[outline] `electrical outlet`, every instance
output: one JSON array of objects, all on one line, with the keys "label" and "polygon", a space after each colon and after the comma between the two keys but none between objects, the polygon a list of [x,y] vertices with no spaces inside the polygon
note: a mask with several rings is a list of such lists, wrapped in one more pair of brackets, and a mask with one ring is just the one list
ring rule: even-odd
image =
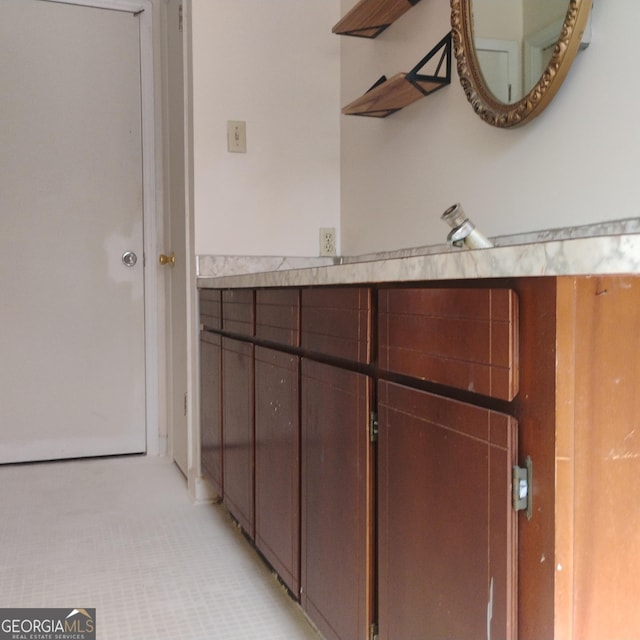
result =
[{"label": "electrical outlet", "polygon": [[319,228],[319,256],[336,256],[336,249],[335,228]]}]

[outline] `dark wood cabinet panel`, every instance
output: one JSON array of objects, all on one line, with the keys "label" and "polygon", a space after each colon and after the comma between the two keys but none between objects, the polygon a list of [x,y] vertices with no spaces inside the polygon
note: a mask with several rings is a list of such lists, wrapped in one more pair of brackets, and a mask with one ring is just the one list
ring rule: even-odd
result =
[{"label": "dark wood cabinet panel", "polygon": [[517,519],[511,504],[511,471],[517,455],[517,422],[509,416],[381,380],[378,397],[379,423],[379,566],[379,640],[438,640],[445,638],[472,640],[488,637],[498,640],[516,640]]},{"label": "dark wood cabinet panel", "polygon": [[222,319],[221,290],[205,289],[199,291],[200,313],[200,321],[206,328],[213,329],[220,329],[222,326]]},{"label": "dark wood cabinet panel", "polygon": [[[640,276],[591,277],[531,277],[433,285],[429,283],[200,292],[201,322],[213,330],[201,333],[202,389],[202,472],[216,489],[221,470],[225,504],[295,595],[299,590],[302,607],[327,640],[365,640],[371,622],[379,622],[379,640],[508,638],[522,640],[599,640],[603,637],[635,637],[640,621],[634,609],[640,553],[636,541],[640,520],[626,497],[638,475],[640,455],[638,381],[640,377]],[[533,459],[533,518],[511,510],[509,490],[511,464]],[[379,409],[379,443],[368,442],[369,409]],[[235,335],[236,340],[214,334],[221,328]]]},{"label": "dark wood cabinet panel", "polygon": [[556,490],[557,545],[556,576],[556,638],[571,638],[575,640],[628,639],[640,638],[640,512],[634,495],[640,473],[640,276],[559,278],[559,298],[567,300],[557,320],[565,329],[558,335],[558,392],[564,418],[558,425],[556,463],[558,470]]},{"label": "dark wood cabinet panel", "polygon": [[300,326],[300,295],[298,289],[261,289],[256,292],[256,337],[272,342],[295,347],[299,346]]},{"label": "dark wood cabinet panel", "polygon": [[222,338],[223,394],[223,464],[224,504],[246,532],[253,538],[254,533],[254,384],[253,345],[229,338]]},{"label": "dark wood cabinet panel", "polygon": [[219,335],[205,332],[201,332],[200,343],[200,355],[201,369],[200,373],[201,395],[201,464],[203,476],[209,481],[213,490],[221,497],[223,492],[222,453],[222,421],[221,388],[221,339]]},{"label": "dark wood cabinet panel", "polygon": [[521,278],[508,283],[517,291],[519,304],[520,376],[520,390],[512,404],[513,415],[519,420],[519,459],[522,463],[527,456],[532,457],[534,470],[533,489],[533,517],[530,521],[522,511],[518,516],[519,554],[518,640],[545,640],[554,638],[554,585],[556,573],[555,552],[555,494],[556,472],[555,450],[556,398],[556,305],[557,295],[555,278]]},{"label": "dark wood cabinet panel", "polygon": [[367,640],[372,617],[372,554],[371,447],[368,436],[368,425],[370,406],[370,379],[360,374],[303,358],[301,389],[302,450],[301,463],[302,474],[301,605],[327,640]]},{"label": "dark wood cabinet panel", "polygon": [[230,332],[248,336],[253,336],[255,331],[254,322],[255,315],[254,292],[252,289],[222,290],[222,299],[223,321],[222,326],[224,330]]},{"label": "dark wood cabinet panel", "polygon": [[260,347],[255,347],[255,495],[255,544],[294,595],[299,596],[300,532],[300,473],[299,454],[300,438],[299,415],[299,357]]},{"label": "dark wood cabinet panel", "polygon": [[371,353],[371,293],[369,288],[319,288],[317,289],[303,289],[301,296],[301,344],[304,349],[322,354],[362,363],[370,363]]},{"label": "dark wood cabinet panel", "polygon": [[384,289],[379,292],[379,365],[386,370],[506,400],[513,400],[518,390],[518,300],[514,291],[507,289],[450,289],[403,288],[399,289]]}]

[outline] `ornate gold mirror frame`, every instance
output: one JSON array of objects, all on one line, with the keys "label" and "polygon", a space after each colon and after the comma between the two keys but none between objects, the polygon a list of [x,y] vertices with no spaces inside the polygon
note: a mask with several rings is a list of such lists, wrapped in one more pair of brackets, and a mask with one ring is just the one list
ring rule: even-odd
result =
[{"label": "ornate gold mirror frame", "polygon": [[473,29],[473,0],[451,0],[451,16],[453,47],[460,81],[465,93],[475,112],[486,122],[496,127],[507,128],[521,126],[541,113],[550,102],[565,78],[579,48],[592,5],[592,0],[568,0],[568,8],[564,22],[550,62],[532,89],[521,99],[511,104],[498,101],[487,88],[478,64],[474,46]]}]

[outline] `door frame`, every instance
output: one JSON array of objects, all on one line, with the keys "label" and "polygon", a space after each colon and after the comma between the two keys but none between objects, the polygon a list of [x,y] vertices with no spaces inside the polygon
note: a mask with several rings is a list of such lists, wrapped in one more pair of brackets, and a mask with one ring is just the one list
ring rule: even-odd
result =
[{"label": "door frame", "polygon": [[197,266],[194,248],[195,229],[194,210],[194,185],[193,70],[192,6],[194,0],[183,0],[183,56],[184,83],[185,189],[186,268],[187,334],[187,391],[188,397],[187,410],[188,456],[188,491],[193,504],[205,503],[217,500],[217,496],[202,474],[200,450],[200,372],[199,349],[199,307],[197,281]]},{"label": "door frame", "polygon": [[134,13],[140,12],[140,61],[141,113],[143,190],[144,304],[144,318],[146,445],[146,455],[162,455],[166,453],[166,436],[161,439],[161,425],[166,423],[166,413],[160,402],[162,389],[165,384],[164,377],[160,375],[160,353],[164,354],[165,327],[158,320],[164,317],[165,299],[160,289],[158,269],[154,267],[159,245],[163,238],[162,161],[159,144],[156,139],[156,106],[158,99],[154,70],[154,8],[152,0],[43,0],[51,2]]}]

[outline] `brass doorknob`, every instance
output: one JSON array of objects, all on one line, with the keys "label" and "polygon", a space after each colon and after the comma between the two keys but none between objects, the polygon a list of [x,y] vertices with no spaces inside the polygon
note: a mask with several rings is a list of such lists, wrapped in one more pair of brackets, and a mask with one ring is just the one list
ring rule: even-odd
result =
[{"label": "brass doorknob", "polygon": [[170,255],[161,254],[159,258],[159,261],[160,265],[165,266],[163,265],[168,265],[173,268],[175,265],[175,255],[173,251]]}]

